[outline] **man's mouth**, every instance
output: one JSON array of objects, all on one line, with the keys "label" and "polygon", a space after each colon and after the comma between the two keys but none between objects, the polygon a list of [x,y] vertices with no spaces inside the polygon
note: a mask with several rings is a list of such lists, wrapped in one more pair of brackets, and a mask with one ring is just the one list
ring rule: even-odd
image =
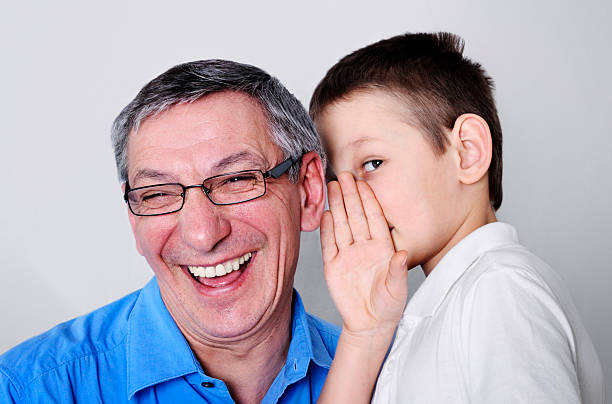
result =
[{"label": "man's mouth", "polygon": [[215,278],[224,276],[234,271],[239,271],[247,266],[252,256],[252,252],[248,252],[241,257],[226,261],[213,266],[187,266],[190,273],[197,278]]}]

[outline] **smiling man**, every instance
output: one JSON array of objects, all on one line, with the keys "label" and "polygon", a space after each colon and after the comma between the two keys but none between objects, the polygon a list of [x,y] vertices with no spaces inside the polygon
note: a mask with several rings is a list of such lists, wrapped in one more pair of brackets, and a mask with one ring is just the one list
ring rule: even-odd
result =
[{"label": "smiling man", "polygon": [[300,232],[317,229],[324,206],[324,154],[312,124],[301,104],[274,78],[255,67],[227,61],[211,60],[177,65],[147,84],[115,120],[112,136],[118,170],[137,247],[156,275],[144,288],[94,312],[61,325],[12,349],[0,358],[0,401],[17,402],[257,403],[316,402],[330,365],[339,333],[336,328],[306,313],[292,284],[299,253]]}]

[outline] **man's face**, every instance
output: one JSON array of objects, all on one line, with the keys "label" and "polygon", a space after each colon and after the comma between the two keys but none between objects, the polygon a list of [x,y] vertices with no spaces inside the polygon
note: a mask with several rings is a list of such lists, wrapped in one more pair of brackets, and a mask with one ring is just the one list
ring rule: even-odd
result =
[{"label": "man's face", "polygon": [[386,91],[355,92],[347,98],[327,106],[317,119],[316,126],[324,139],[332,167],[336,173],[350,171],[356,179],[365,180],[373,190],[389,224],[393,241],[397,250],[407,250],[413,252],[414,261],[408,263],[409,267],[434,261],[452,236],[452,229],[456,229],[460,220],[453,209],[459,184],[455,176],[455,162],[449,152],[437,157],[433,149],[419,129],[408,123],[409,112],[403,101]]},{"label": "man's face", "polygon": [[[138,249],[155,272],[165,304],[183,332],[214,341],[222,338],[241,339],[282,320],[290,307],[293,279],[298,257],[300,233],[300,196],[297,185],[290,182],[286,174],[277,179],[267,179],[267,193],[261,198],[239,204],[223,206],[214,206],[199,188],[188,189],[183,210],[162,216],[140,217],[129,214]],[[128,146],[128,177],[131,188],[162,183],[200,184],[205,178],[228,172],[251,169],[266,171],[283,161],[282,151],[269,139],[267,121],[262,109],[254,99],[241,93],[224,92],[207,96],[193,103],[176,105],[166,112],[144,121],[137,132],[130,135]],[[245,257],[251,259],[227,275],[210,278],[193,276],[188,267],[215,267]]]}]

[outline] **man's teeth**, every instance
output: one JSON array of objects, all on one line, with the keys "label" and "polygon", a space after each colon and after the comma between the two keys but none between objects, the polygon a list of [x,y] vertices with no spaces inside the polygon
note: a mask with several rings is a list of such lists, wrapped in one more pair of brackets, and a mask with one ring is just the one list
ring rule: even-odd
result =
[{"label": "man's teeth", "polygon": [[252,254],[253,253],[249,252],[238,258],[222,263],[218,264],[215,266],[209,266],[205,267],[201,266],[188,266],[189,271],[195,276],[200,277],[212,278],[213,277],[223,276],[231,272],[239,269],[241,264],[243,264],[251,258]]}]

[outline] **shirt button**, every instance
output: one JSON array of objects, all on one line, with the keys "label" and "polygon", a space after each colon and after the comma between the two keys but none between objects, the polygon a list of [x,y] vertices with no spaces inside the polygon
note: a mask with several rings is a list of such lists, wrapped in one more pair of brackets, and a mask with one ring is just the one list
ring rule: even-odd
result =
[{"label": "shirt button", "polygon": [[214,384],[211,382],[203,382],[201,383],[202,387],[209,388],[214,387]]}]

